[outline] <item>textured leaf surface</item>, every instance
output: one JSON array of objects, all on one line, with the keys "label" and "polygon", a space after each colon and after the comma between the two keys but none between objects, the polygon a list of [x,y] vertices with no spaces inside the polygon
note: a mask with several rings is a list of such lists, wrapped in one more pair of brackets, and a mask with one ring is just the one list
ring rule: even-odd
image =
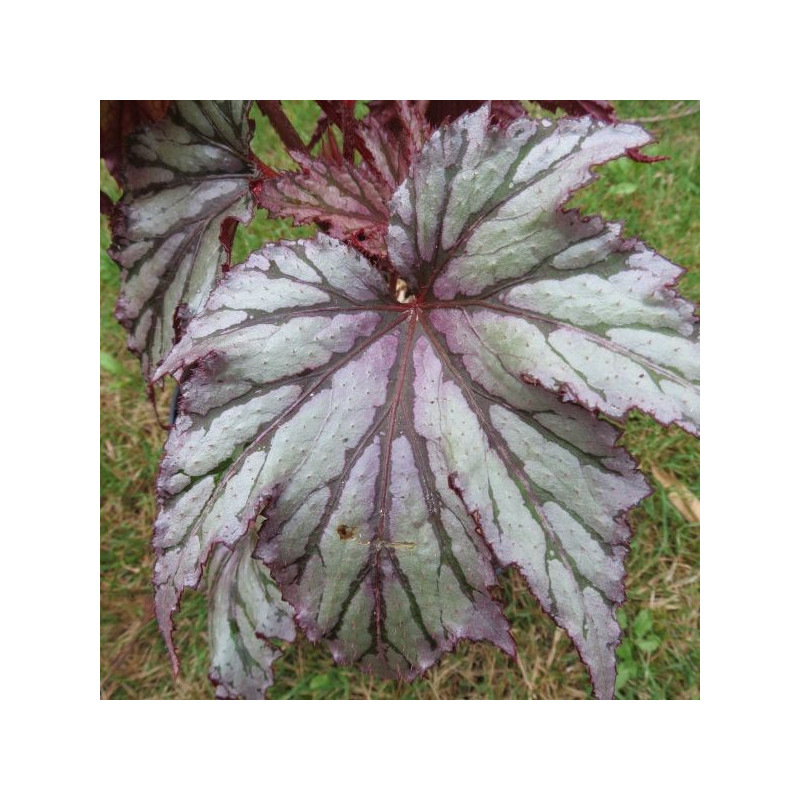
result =
[{"label": "textured leaf surface", "polygon": [[[198,584],[201,568],[216,543],[234,546],[260,512],[268,516],[260,534],[259,555],[269,564],[285,598],[296,608],[298,621],[312,640],[326,638],[338,660],[355,662],[382,675],[414,676],[462,638],[489,639],[510,653],[515,650],[501,608],[488,596],[495,579],[489,550],[444,473],[435,474],[414,425],[414,388],[425,380],[414,365],[414,355],[426,343],[414,311],[390,301],[384,280],[364,258],[325,236],[311,243],[269,246],[229,274],[158,373],[198,364],[184,386],[182,412],[168,441],[159,484],[164,504],[155,528],[157,613],[167,635],[181,589]],[[234,463],[221,475],[221,467],[234,456]]]},{"label": "textured leaf surface", "polygon": [[[317,224],[329,235],[352,245],[369,256],[383,259],[386,255],[385,237],[389,215],[388,203],[394,192],[407,176],[412,161],[430,134],[431,125],[440,126],[445,119],[457,117],[480,106],[482,101],[372,101],[368,115],[358,122],[352,115],[352,103],[340,101],[319,101],[327,112],[322,116],[312,142],[316,142],[333,123],[343,130],[345,150],[356,148],[364,159],[357,165],[340,151],[333,136],[323,139],[324,145],[318,156],[312,157],[306,151],[294,150],[291,154],[300,167],[300,171],[287,171],[261,182],[254,192],[259,203],[276,217],[291,217],[297,225]],[[490,101],[491,120],[503,125],[528,113],[518,101]]]},{"label": "textured leaf surface", "polygon": [[105,159],[107,167],[117,180],[123,180],[127,137],[138,128],[159,122],[165,116],[171,101],[137,100],[100,100],[100,150],[101,158]]},{"label": "textured leaf surface", "polygon": [[[392,117],[368,115],[363,121],[351,120],[353,128],[348,130],[364,159],[357,165],[341,153],[333,137],[329,136],[320,155],[315,158],[301,152],[291,153],[301,170],[282,172],[277,178],[262,180],[255,192],[258,202],[274,216],[281,217],[289,216],[299,225],[311,223],[319,225],[331,236],[354,245],[368,255],[383,258],[386,254],[385,236],[389,217],[388,203],[397,187],[406,178],[411,160],[420,149],[428,133],[428,128],[419,110],[406,102],[387,102]],[[333,113],[337,105],[329,102]]]},{"label": "textured leaf surface", "polygon": [[471,358],[482,346],[491,345],[503,367],[528,383],[538,384],[586,407],[620,419],[633,407],[646,411],[665,425],[674,422],[693,433],[699,426],[699,346],[696,341],[693,308],[670,288],[683,271],[637,241],[622,239],[620,225],[560,210],[573,191],[591,181],[590,167],[650,142],[649,134],[634,125],[602,125],[587,117],[551,122],[515,121],[505,132],[488,126],[486,108],[435,134],[422,153],[413,176],[396,195],[388,237],[390,258],[395,269],[423,299],[440,305],[431,318],[453,350]]},{"label": "textured leaf surface", "polygon": [[[588,115],[605,123],[615,123],[619,121],[615,110],[612,104],[605,100],[537,100],[538,104],[548,111],[555,112],[562,110],[570,116],[577,116]],[[657,155],[655,156],[642,153],[638,146],[626,149],[626,155],[633,160],[640,163],[651,163],[666,160],[666,156]]]},{"label": "textured leaf surface", "polygon": [[210,677],[217,689],[217,699],[263,699],[265,691],[273,682],[272,663],[282,652],[269,641],[275,638],[290,642],[295,639],[295,629],[292,618],[293,610],[283,599],[264,565],[252,558],[253,543],[245,536],[232,551],[223,547],[217,549],[209,566],[209,623],[212,666]]},{"label": "textured leaf surface", "polygon": [[248,183],[256,176],[249,158],[250,125],[247,117],[249,105],[241,102],[175,101],[162,121],[133,135],[129,141],[124,174],[125,194],[115,213],[113,256],[123,269],[123,283],[115,314],[129,332],[128,347],[141,357],[143,372],[148,378],[172,346],[176,313],[184,320],[201,308],[226,263],[235,227],[231,222],[248,222],[253,214]]},{"label": "textured leaf surface", "polygon": [[256,191],[257,201],[275,217],[290,216],[297,225],[313,223],[323,225],[330,235],[343,241],[355,236],[370,253],[385,255],[384,237],[388,220],[387,204],[393,190],[363,162],[357,166],[342,159],[332,160],[311,157],[295,152],[293,156],[301,167],[301,171],[281,173],[279,178],[262,181]]},{"label": "textured leaf surface", "polygon": [[619,632],[614,610],[624,600],[624,557],[630,533],[625,513],[650,491],[631,458],[615,444],[617,430],[593,411],[620,418],[635,405],[692,429],[697,422],[692,308],[669,289],[678,269],[636,242],[621,239],[619,227],[560,211],[569,194],[591,178],[590,167],[649,141],[635,126],[606,126],[587,118],[554,124],[519,120],[504,130],[491,127],[486,107],[435,133],[393,200],[388,255],[415,295],[408,304],[395,301],[382,276],[361,255],[323,235],[312,241],[267,246],[229,274],[155,376],[185,370],[181,413],[168,442],[159,480],[161,507],[155,534],[158,620],[168,639],[180,593],[198,584],[203,566],[218,543],[234,548],[258,527],[256,555],[264,561],[309,638],[327,641],[337,661],[408,679],[425,670],[460,639],[487,640],[513,654],[508,624],[490,593],[497,566],[516,565],[546,610],[568,632],[588,666],[598,697],[612,697]]}]

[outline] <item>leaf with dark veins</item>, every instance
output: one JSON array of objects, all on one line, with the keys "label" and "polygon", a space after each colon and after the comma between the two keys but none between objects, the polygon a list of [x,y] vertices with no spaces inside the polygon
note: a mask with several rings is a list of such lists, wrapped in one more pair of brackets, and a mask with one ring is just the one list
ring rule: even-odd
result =
[{"label": "leaf with dark veins", "polygon": [[[505,132],[490,128],[486,108],[433,135],[396,198],[388,237],[390,261],[429,312],[428,333],[465,394],[464,415],[470,406],[479,420],[467,439],[483,433],[511,483],[505,511],[485,478],[461,481],[466,506],[481,513],[482,529],[502,563],[518,563],[541,603],[571,635],[590,670],[598,696],[611,696],[614,683],[613,650],[620,634],[612,610],[623,598],[622,548],[628,536],[623,513],[643,497],[647,489],[628,458],[614,452],[611,432],[595,436],[606,447],[599,464],[583,463],[580,455],[548,442],[547,432],[534,433],[526,416],[524,385],[551,391],[565,400],[621,420],[633,408],[645,409],[663,424],[675,423],[694,433],[699,425],[699,354],[692,307],[670,288],[682,271],[640,243],[622,238],[620,226],[561,210],[572,193],[592,179],[591,167],[649,142],[647,133],[632,125],[608,126],[588,119],[512,123]],[[525,542],[503,533],[502,516],[513,505],[525,507],[536,523]],[[451,453],[447,469],[458,472],[468,455]],[[480,392],[503,402],[481,408]],[[588,415],[583,424],[572,423],[569,434],[590,428]]]},{"label": "leaf with dark veins", "polygon": [[258,549],[310,640],[326,639],[338,661],[356,663],[379,674],[410,678],[428,668],[460,639],[487,639],[512,654],[515,648],[501,609],[488,593],[496,580],[489,551],[460,500],[448,487],[448,475],[433,473],[414,426],[413,380],[419,381],[411,355],[426,341],[414,311],[393,301],[382,276],[360,255],[323,235],[313,241],[267,246],[229,274],[155,376],[189,367],[180,414],[169,438],[159,480],[161,510],[156,525],[156,611],[162,629],[171,643],[171,618],[183,588],[198,586],[202,567],[216,544],[234,547],[260,513],[266,515]]},{"label": "leaf with dark veins", "polygon": [[376,256],[385,256],[384,238],[388,221],[388,203],[394,189],[363,162],[357,166],[342,159],[330,159],[310,157],[295,151],[292,156],[300,166],[301,170],[281,172],[277,178],[263,180],[254,191],[258,203],[276,217],[291,217],[295,225],[314,224],[323,226],[328,234],[342,241],[356,237],[365,251]]},{"label": "leaf with dark veins", "polygon": [[322,235],[311,241],[269,245],[228,274],[156,374],[184,373],[182,409],[169,439],[159,478],[160,511],[156,526],[156,610],[162,630],[171,643],[172,617],[183,589],[197,586],[205,563],[219,543],[234,549],[258,528],[257,557],[263,560],[310,640],[327,642],[337,660],[383,675],[410,678],[423,672],[461,639],[486,640],[513,654],[509,625],[491,594],[496,566],[516,565],[545,609],[571,636],[590,672],[597,697],[612,698],[619,631],[614,612],[624,598],[624,559],[630,534],[626,514],[650,491],[630,456],[616,445],[618,430],[596,413],[622,418],[634,406],[692,430],[698,419],[693,309],[671,289],[679,270],[611,225],[561,210],[571,193],[592,179],[591,167],[648,142],[648,134],[631,125],[608,126],[590,119],[512,122],[505,130],[491,127],[486,107],[433,134],[393,199],[388,255],[414,294],[409,303],[396,301],[382,275],[355,251]]},{"label": "leaf with dark veins", "polygon": [[588,118],[513,122],[505,132],[489,126],[486,109],[461,118],[444,132],[436,132],[418,159],[413,175],[398,191],[387,237],[391,263],[421,300],[439,306],[430,318],[454,351],[470,340],[489,349],[508,371],[587,407],[621,420],[633,407],[648,412],[664,425],[674,422],[694,434],[699,426],[699,352],[693,308],[671,288],[683,271],[635,240],[622,238],[620,225],[561,210],[570,195],[593,179],[592,166],[624,155],[627,149],[649,143],[649,134],[632,124],[604,125]]},{"label": "leaf with dark veins", "polygon": [[391,101],[392,125],[387,124],[387,119],[369,114],[362,121],[350,120],[354,127],[349,130],[364,158],[358,166],[344,157],[332,136],[323,140],[324,150],[316,157],[300,152],[292,152],[301,170],[281,172],[277,177],[263,180],[255,189],[255,195],[260,205],[276,217],[291,217],[296,225],[319,224],[328,235],[353,245],[369,256],[381,259],[386,255],[385,237],[389,216],[388,203],[397,187],[406,178],[411,161],[421,147],[429,131],[428,125],[417,108],[403,101]]},{"label": "leaf with dark veins", "polygon": [[114,214],[112,255],[123,270],[122,286],[115,315],[129,332],[128,347],[141,358],[143,372],[148,379],[174,343],[173,321],[177,310],[190,315],[200,309],[227,264],[236,222],[249,222],[254,211],[248,184],[257,176],[248,151],[251,132],[248,116],[249,102],[175,101],[162,122],[139,131],[129,139],[124,174],[125,193]]},{"label": "leaf with dark veins", "polygon": [[[577,116],[588,115],[600,121],[612,124],[619,122],[616,111],[611,103],[605,100],[538,100],[537,103],[543,108],[554,113],[560,109],[570,116]],[[638,146],[626,149],[626,155],[634,161],[641,163],[652,163],[667,160],[668,156],[658,155],[649,155],[642,153]]]},{"label": "leaf with dark veins", "polygon": [[112,175],[118,180],[123,180],[126,154],[126,142],[129,135],[138,129],[159,122],[167,112],[171,101],[155,100],[100,100],[100,154]]},{"label": "leaf with dark veins", "polygon": [[358,129],[359,136],[370,165],[393,191],[406,179],[411,163],[429,136],[431,129],[420,110],[416,105],[407,101],[392,101],[386,103],[392,112],[381,115],[370,113],[362,120]]},{"label": "leaf with dark veins", "polygon": [[208,583],[209,625],[212,666],[209,676],[215,686],[217,699],[263,699],[265,692],[273,683],[272,664],[282,651],[269,640],[280,639],[289,642],[294,641],[293,609],[283,599],[264,565],[252,557],[253,543],[245,536],[232,551],[222,546],[217,549],[209,564]]}]

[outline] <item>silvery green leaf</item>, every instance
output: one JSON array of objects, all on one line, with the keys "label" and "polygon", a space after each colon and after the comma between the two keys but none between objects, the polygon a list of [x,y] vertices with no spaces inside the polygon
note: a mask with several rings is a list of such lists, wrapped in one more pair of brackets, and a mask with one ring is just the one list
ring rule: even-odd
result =
[{"label": "silvery green leaf", "polygon": [[249,153],[250,125],[248,118],[249,102],[177,101],[171,104],[165,118],[157,124],[140,130],[129,138],[123,180],[125,193],[114,214],[112,254],[123,270],[122,286],[115,315],[129,332],[128,347],[140,356],[144,375],[149,379],[174,342],[176,314],[184,321],[202,307],[228,259],[236,222],[248,222],[253,215],[248,183],[256,177]]},{"label": "silvery green leaf", "polygon": [[414,423],[416,387],[426,380],[414,364],[426,339],[413,311],[390,298],[384,278],[362,256],[326,236],[311,241],[268,246],[231,271],[154,377],[187,368],[181,412],[168,441],[158,486],[162,501],[154,541],[158,557],[155,572],[157,617],[171,645],[171,617],[185,587],[197,587],[204,564],[217,544],[235,547],[262,514],[258,550],[310,640],[326,640],[338,662],[355,663],[378,674],[410,678],[432,665],[442,652],[452,649],[459,639],[487,639],[513,654],[509,626],[489,591],[496,581],[491,554],[458,496],[448,486],[448,475],[434,472]]},{"label": "silvery green leaf", "polygon": [[280,592],[262,563],[252,558],[252,542],[244,537],[232,551],[222,546],[216,550],[209,566],[208,586],[210,647],[212,662],[210,677],[216,687],[218,699],[263,699],[265,691],[273,684],[272,663],[282,652],[270,640],[279,639],[290,642],[296,637],[292,618],[293,610],[281,597]]}]

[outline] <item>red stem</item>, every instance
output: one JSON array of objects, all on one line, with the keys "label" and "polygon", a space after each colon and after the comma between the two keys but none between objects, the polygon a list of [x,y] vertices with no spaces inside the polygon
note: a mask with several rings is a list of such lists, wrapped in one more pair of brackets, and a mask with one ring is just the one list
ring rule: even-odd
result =
[{"label": "red stem", "polygon": [[281,102],[276,100],[258,100],[257,104],[262,113],[268,117],[279,137],[289,153],[298,152],[308,156],[308,152],[306,147],[296,130],[282,108]]}]

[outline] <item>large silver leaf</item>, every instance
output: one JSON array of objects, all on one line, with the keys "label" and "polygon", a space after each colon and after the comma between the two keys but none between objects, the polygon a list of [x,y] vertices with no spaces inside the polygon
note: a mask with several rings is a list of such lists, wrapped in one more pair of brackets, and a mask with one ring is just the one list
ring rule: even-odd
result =
[{"label": "large silver leaf", "polygon": [[422,381],[412,357],[426,341],[414,311],[387,298],[385,280],[361,255],[322,235],[312,242],[267,246],[229,274],[155,376],[196,365],[184,385],[181,413],[167,443],[159,484],[163,504],[156,525],[156,604],[159,623],[171,643],[171,618],[184,588],[198,585],[203,564],[217,543],[233,548],[260,514],[266,515],[258,555],[269,564],[285,598],[296,608],[296,619],[312,640],[326,639],[338,661],[355,662],[379,674],[410,678],[426,668],[461,638],[487,639],[511,653],[515,652],[507,621],[489,592],[496,579],[489,550],[459,497],[448,486],[448,474],[435,473],[415,426],[415,386]]},{"label": "large silver leaf", "polygon": [[249,156],[250,125],[248,119],[249,102],[175,101],[161,123],[141,130],[129,139],[124,178],[125,194],[115,213],[112,254],[123,269],[122,287],[116,310],[117,319],[129,330],[128,347],[140,357],[144,374],[148,379],[173,344],[175,315],[178,310],[183,318],[193,315],[203,305],[227,261],[233,234],[232,222],[250,222],[253,208],[248,184],[256,175]]},{"label": "large silver leaf", "polygon": [[[462,638],[487,640],[513,654],[508,625],[490,592],[498,565],[516,565],[546,610],[569,633],[589,669],[598,698],[614,696],[617,606],[624,600],[624,559],[630,534],[625,514],[649,492],[631,457],[615,445],[618,429],[596,417],[597,409],[617,418],[636,405],[690,428],[697,416],[693,402],[667,403],[669,382],[695,392],[691,308],[667,286],[678,270],[636,242],[622,240],[618,229],[559,210],[571,192],[590,178],[589,167],[647,142],[641,129],[579,120],[512,123],[505,132],[490,128],[485,109],[442,129],[427,145],[396,198],[389,245],[393,263],[417,295],[407,304],[396,301],[379,273],[356,252],[323,236],[311,241],[267,246],[227,276],[155,376],[184,371],[184,405],[168,444],[159,481],[161,507],[155,533],[158,619],[168,641],[180,593],[199,582],[204,563],[219,543],[235,548],[263,517],[257,550],[310,639],[327,641],[336,659],[384,675],[413,678]],[[613,385],[606,371],[618,363],[640,370],[627,387],[622,366]],[[663,355],[667,338],[676,356]]]}]

